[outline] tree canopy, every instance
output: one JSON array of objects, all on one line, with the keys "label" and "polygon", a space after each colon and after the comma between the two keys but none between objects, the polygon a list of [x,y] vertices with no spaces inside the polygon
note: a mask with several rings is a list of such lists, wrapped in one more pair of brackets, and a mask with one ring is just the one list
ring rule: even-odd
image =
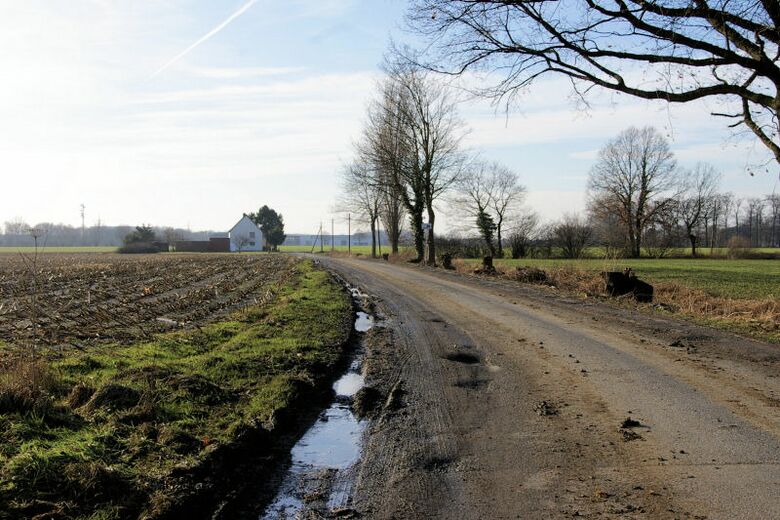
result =
[{"label": "tree canopy", "polygon": [[247,215],[261,230],[266,241],[269,247],[274,250],[285,241],[286,235],[284,232],[284,223],[282,214],[277,212],[265,204],[255,213],[251,213]]}]

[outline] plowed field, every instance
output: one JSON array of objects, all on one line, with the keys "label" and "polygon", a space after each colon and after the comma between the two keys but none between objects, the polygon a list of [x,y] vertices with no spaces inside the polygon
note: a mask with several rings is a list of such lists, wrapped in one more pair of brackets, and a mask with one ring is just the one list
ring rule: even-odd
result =
[{"label": "plowed field", "polygon": [[36,334],[39,343],[52,346],[81,345],[91,342],[128,342],[159,332],[182,328],[196,327],[244,306],[261,303],[267,289],[289,275],[294,259],[281,255],[152,255],[127,256],[112,254],[74,254],[40,255],[34,265],[31,256],[0,255],[0,342],[13,343],[28,341]]}]

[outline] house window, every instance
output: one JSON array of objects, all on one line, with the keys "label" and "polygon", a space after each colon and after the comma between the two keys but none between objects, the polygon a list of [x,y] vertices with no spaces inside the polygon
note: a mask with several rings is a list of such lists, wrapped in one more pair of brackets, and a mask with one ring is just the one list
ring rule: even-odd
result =
[{"label": "house window", "polygon": [[249,237],[251,238],[255,238],[255,232],[253,231],[249,233]]},{"label": "house window", "polygon": [[248,243],[250,244],[249,245],[253,247],[253,245],[254,247],[256,243],[253,241]]}]

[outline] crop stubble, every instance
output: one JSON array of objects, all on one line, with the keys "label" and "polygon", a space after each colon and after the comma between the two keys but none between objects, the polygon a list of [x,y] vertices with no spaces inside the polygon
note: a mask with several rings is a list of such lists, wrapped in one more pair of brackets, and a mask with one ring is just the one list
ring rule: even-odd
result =
[{"label": "crop stubble", "polygon": [[150,255],[127,256],[110,254],[44,255],[38,257],[35,278],[30,262],[19,255],[0,255],[0,342],[14,344],[29,341],[34,335],[31,313],[32,294],[37,292],[38,342],[55,348],[70,345],[79,347],[95,342],[128,342],[171,329],[196,327],[248,305],[258,305],[268,292],[263,288],[273,286],[289,273],[293,259],[284,255]]}]

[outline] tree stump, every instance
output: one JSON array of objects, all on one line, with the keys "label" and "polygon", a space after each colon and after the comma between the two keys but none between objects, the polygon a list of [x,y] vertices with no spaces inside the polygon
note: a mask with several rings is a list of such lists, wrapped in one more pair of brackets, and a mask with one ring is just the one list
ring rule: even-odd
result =
[{"label": "tree stump", "polygon": [[632,294],[638,302],[648,303],[652,302],[653,294],[653,286],[636,278],[635,274],[629,268],[622,272],[603,272],[602,275],[606,283],[606,291],[610,296],[615,297]]},{"label": "tree stump", "polygon": [[444,269],[453,270],[454,268],[453,264],[452,263],[452,254],[450,253],[446,253],[441,256],[442,264],[442,265]]},{"label": "tree stump", "polygon": [[389,254],[387,253],[383,253],[382,255],[382,259],[385,261],[389,261]]}]

